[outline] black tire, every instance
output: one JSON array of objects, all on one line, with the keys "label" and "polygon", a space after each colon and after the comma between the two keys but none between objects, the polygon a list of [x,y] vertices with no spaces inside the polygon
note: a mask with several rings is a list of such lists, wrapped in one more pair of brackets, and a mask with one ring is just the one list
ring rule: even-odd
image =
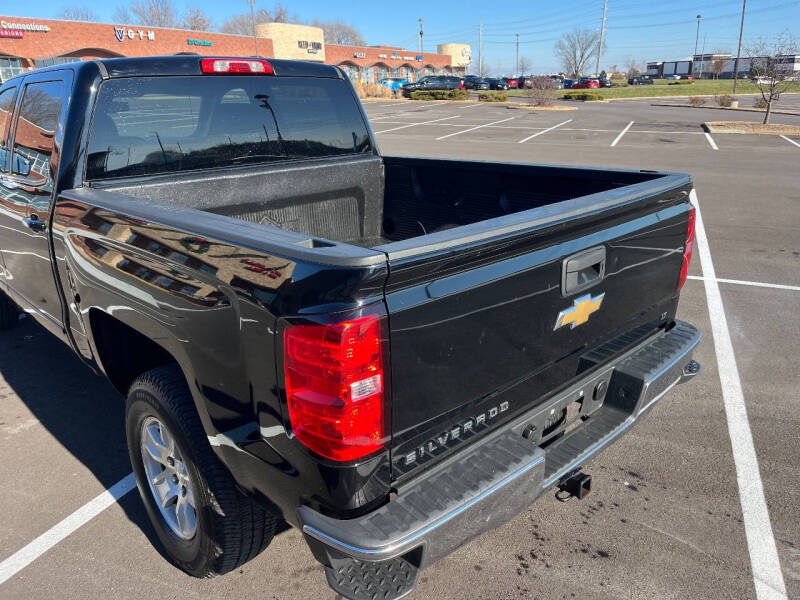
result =
[{"label": "black tire", "polygon": [[15,303],[2,292],[0,292],[0,330],[8,330],[15,326],[19,320],[19,310]]},{"label": "black tire", "polygon": [[[177,364],[147,371],[133,382],[128,395],[126,409],[126,429],[129,453],[138,488],[148,514],[167,553],[179,568],[196,577],[210,578],[230,571],[255,557],[268,546],[273,536],[277,519],[237,489],[233,479],[211,448],[184,377]],[[165,424],[174,439],[194,485],[197,520],[196,531],[190,541],[177,536],[168,525],[156,503],[145,473],[141,450],[142,423],[149,417],[155,417]]]}]

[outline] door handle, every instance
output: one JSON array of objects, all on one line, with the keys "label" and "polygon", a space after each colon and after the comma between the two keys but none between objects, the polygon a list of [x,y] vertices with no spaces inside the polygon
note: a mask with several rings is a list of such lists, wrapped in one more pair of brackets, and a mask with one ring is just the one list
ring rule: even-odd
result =
[{"label": "door handle", "polygon": [[606,251],[604,246],[598,246],[564,259],[562,269],[562,296],[570,295],[594,285],[605,277]]},{"label": "door handle", "polygon": [[46,223],[38,218],[35,214],[28,217],[23,218],[23,221],[31,230],[39,232],[46,230]]}]

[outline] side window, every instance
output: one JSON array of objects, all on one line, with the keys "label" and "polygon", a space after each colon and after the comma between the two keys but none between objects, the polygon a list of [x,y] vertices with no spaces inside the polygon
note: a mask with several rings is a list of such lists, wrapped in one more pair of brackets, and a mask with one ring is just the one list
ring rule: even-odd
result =
[{"label": "side window", "polygon": [[10,124],[16,96],[16,87],[10,87],[0,92],[0,172],[8,172],[8,166],[9,152],[8,145],[8,139],[10,128]]},{"label": "side window", "polygon": [[43,192],[51,192],[52,184],[50,166],[56,130],[66,86],[64,81],[51,81],[31,83],[25,86],[15,132],[11,169],[12,173],[28,178],[34,185],[43,186]]}]

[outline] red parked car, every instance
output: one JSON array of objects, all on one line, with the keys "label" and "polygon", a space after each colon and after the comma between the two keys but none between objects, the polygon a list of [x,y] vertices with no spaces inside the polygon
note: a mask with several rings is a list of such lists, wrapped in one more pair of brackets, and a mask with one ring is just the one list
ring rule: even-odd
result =
[{"label": "red parked car", "polygon": [[503,78],[503,80],[509,87],[510,88],[518,88],[519,83],[517,78]]},{"label": "red parked car", "polygon": [[576,82],[572,84],[572,89],[580,89],[599,88],[600,86],[599,80],[585,77],[582,77]]}]

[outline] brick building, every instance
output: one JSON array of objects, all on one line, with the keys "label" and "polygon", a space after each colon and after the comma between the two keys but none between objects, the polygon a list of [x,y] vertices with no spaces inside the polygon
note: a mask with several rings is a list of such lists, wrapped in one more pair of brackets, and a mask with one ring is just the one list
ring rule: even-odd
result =
[{"label": "brick building", "polygon": [[213,56],[253,56],[311,60],[341,66],[351,79],[374,83],[387,76],[400,77],[413,81],[424,75],[443,74],[465,74],[470,60],[469,47],[462,44],[439,45],[437,53],[421,53],[391,46],[349,46],[324,44],[322,29],[310,26],[279,23],[257,24],[256,39],[250,36],[126,25],[0,16],[0,82],[19,72],[39,67],[87,59],[126,56],[145,56],[179,54],[193,54]]}]

